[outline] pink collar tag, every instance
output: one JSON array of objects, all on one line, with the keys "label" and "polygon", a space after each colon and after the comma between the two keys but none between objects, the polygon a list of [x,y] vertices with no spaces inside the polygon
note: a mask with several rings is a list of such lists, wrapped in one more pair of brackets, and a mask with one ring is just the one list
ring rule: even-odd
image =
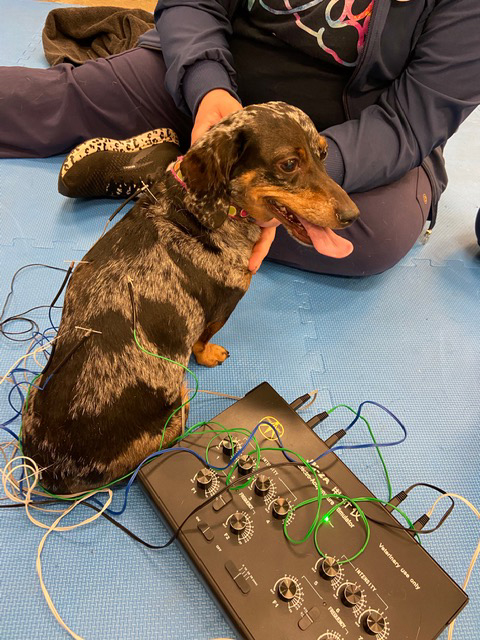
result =
[{"label": "pink collar tag", "polygon": [[179,156],[176,161],[171,163],[168,168],[174,177],[177,182],[188,192],[188,189],[186,184],[183,179],[183,176],[180,169],[180,166],[184,156]]}]

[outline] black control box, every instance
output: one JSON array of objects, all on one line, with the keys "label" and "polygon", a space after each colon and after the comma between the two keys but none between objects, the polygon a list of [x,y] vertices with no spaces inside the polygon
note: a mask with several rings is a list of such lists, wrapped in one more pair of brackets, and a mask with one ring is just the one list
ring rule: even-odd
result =
[{"label": "black control box", "polygon": [[[182,528],[179,541],[241,636],[250,640],[387,640],[431,640],[436,639],[467,603],[468,597],[408,532],[391,526],[400,524],[383,506],[376,503],[361,503],[365,514],[379,522],[370,521],[370,539],[364,553],[348,562],[365,543],[366,529],[358,510],[349,502],[338,508],[326,522],[324,516],[338,501],[323,498],[321,524],[317,538],[318,546],[327,557],[319,555],[311,535],[305,542],[296,544],[284,535],[284,522],[286,517],[290,539],[298,541],[305,537],[316,515],[317,503],[313,502],[291,513],[290,508],[317,495],[314,479],[304,466],[272,466],[287,461],[278,448],[275,431],[266,424],[255,433],[260,447],[273,450],[262,452],[259,469],[249,487],[235,491],[227,490],[197,511]],[[172,530],[176,530],[188,514],[224,488],[227,471],[211,471],[190,453],[165,453],[144,466],[139,474],[143,486]],[[310,461],[327,450],[326,445],[267,383],[263,383],[212,420],[230,429],[242,427],[250,432],[263,420],[274,421],[284,447],[298,453]],[[330,453],[315,464],[324,494],[341,494],[352,497],[375,497],[335,454]],[[182,440],[182,445],[196,451],[203,457],[209,442],[209,464],[215,467],[226,467],[232,452],[232,442],[203,429]],[[232,476],[232,480],[255,469],[256,456],[244,456]],[[238,452],[249,436],[234,434],[233,449]]]}]

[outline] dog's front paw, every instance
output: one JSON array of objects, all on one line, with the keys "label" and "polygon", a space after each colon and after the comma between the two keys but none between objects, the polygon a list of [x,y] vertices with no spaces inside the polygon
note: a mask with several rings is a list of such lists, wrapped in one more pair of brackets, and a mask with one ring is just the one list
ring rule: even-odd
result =
[{"label": "dog's front paw", "polygon": [[203,349],[194,347],[193,351],[198,364],[209,367],[214,367],[224,362],[230,355],[228,351],[222,347],[218,345],[210,343],[207,343]]}]

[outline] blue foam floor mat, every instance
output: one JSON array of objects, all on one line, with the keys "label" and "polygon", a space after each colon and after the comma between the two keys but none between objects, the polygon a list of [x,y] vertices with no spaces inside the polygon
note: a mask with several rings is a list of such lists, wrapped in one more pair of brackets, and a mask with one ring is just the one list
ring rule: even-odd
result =
[{"label": "blue foam floor mat", "polygon": [[[400,265],[380,276],[358,279],[324,277],[266,263],[253,280],[252,287],[218,337],[233,355],[223,366],[210,371],[192,364],[203,388],[241,395],[265,379],[290,401],[307,390],[319,388],[319,401],[305,416],[341,402],[356,405],[368,398],[389,406],[407,425],[410,433],[404,445],[386,450],[385,456],[396,492],[417,481],[429,482],[463,495],[477,504],[480,487],[480,321],[480,263],[474,235],[474,216],[480,204],[479,164],[480,152],[480,114],[476,111],[446,146],[450,185],[441,202],[437,227],[427,245],[417,244]],[[43,553],[44,580],[61,615],[74,631],[88,640],[123,639],[204,640],[235,635],[177,547],[155,553],[136,544],[106,522],[100,521],[78,530],[50,535]],[[21,265],[36,262],[65,267],[65,262],[80,258],[99,234],[116,203],[103,201],[75,202],[62,198],[55,189],[62,157],[48,159],[0,161],[0,305],[6,297],[12,275]],[[36,551],[43,532],[29,523],[22,509],[4,510],[0,513],[0,638],[11,640],[36,637],[52,640],[68,637],[50,613],[41,592],[35,568]],[[56,5],[26,1],[0,0],[0,64],[46,67],[39,36],[47,13]],[[478,521],[461,503],[441,530],[423,541],[428,551],[457,582],[461,584],[478,540]],[[49,302],[61,283],[61,273],[33,267],[20,273],[8,314]],[[153,544],[165,541],[168,534],[139,488],[134,486],[122,522]],[[476,567],[468,591],[471,601],[457,622],[454,639],[478,640],[480,624],[480,571]],[[347,452],[342,457],[376,495],[385,496],[385,482],[375,454]],[[191,420],[211,417],[227,406],[229,401],[203,395],[192,405]],[[0,377],[23,352],[21,348],[0,338]],[[421,491],[405,505],[416,518],[431,505],[432,495]],[[396,436],[395,428],[379,414],[371,413],[379,437]],[[0,387],[0,422],[11,417],[5,384]],[[320,435],[328,436],[343,423],[333,416],[318,429]],[[361,428],[349,435],[351,442],[366,441]],[[40,310],[33,317],[46,328],[46,315]]]}]

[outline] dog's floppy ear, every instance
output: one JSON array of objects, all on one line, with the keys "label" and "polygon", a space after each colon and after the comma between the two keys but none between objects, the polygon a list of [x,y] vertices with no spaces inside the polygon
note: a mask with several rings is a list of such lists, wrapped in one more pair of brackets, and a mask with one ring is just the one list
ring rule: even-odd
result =
[{"label": "dog's floppy ear", "polygon": [[230,203],[230,195],[229,182],[232,171],[245,149],[248,137],[246,127],[236,126],[228,118],[214,127],[195,143],[187,153],[181,163],[181,170],[183,178],[187,186],[187,192],[184,197],[185,205],[197,218],[203,226],[213,230],[222,225],[226,220]]}]

